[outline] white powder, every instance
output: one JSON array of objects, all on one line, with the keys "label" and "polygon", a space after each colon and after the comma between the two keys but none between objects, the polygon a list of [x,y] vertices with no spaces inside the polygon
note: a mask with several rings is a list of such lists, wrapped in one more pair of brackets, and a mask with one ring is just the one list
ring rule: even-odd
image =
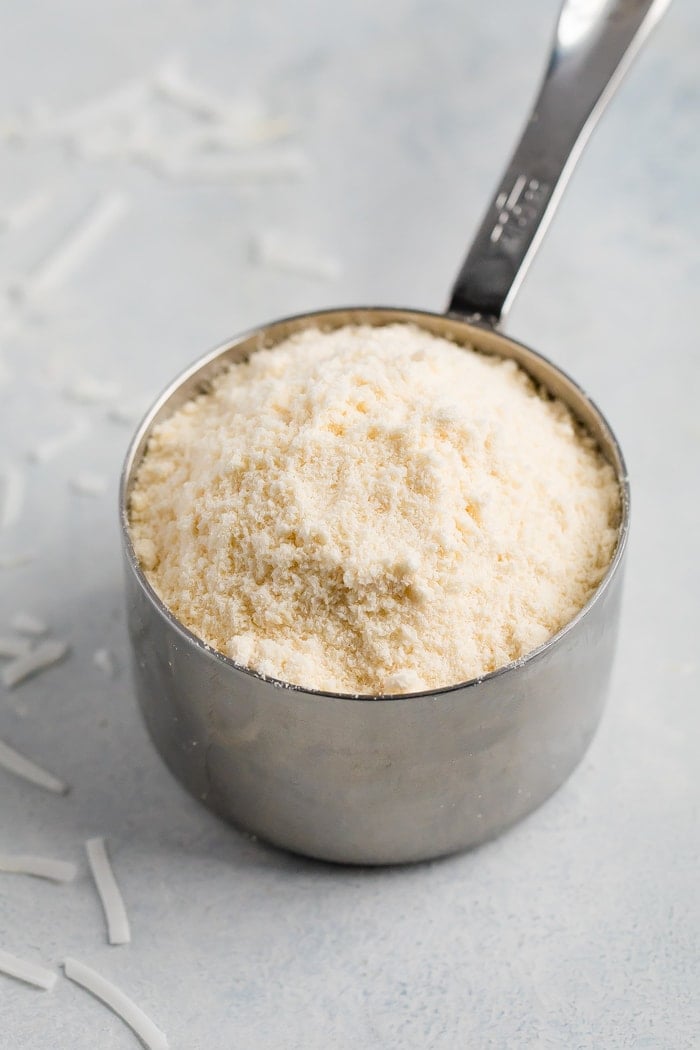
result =
[{"label": "white powder", "polygon": [[513,362],[463,349],[411,325],[345,327],[331,332],[307,330],[216,377],[211,392],[195,398],[154,429],[131,496],[131,527],[136,553],[152,585],[172,612],[200,638],[245,666],[294,684],[335,692],[396,693],[450,685],[492,671],[539,646],[580,611],[604,575],[616,545],[620,503],[615,475],[563,404],[544,396]]}]

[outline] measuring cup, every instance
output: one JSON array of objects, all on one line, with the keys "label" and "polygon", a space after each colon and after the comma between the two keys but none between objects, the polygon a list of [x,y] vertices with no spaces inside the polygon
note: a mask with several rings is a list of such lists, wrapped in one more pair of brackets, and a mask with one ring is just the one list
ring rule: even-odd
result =
[{"label": "measuring cup", "polygon": [[[500,332],[499,325],[539,242],[582,147],[637,49],[667,5],[667,0],[568,0],[561,9],[549,64],[536,104],[457,280],[446,315],[400,309],[366,308],[328,310],[278,321],[234,339],[205,356],[176,379],[153,405],[130,445],[121,479],[120,509],[130,633],[138,699],[150,735],[167,765],[196,798],[241,828],[289,850],[337,862],[379,864],[422,860],[470,847],[499,833],[543,802],[565,780],[584,755],[601,717],[615,646],[629,514],[629,490],[623,455],[603,415],[576,383],[546,359]],[[617,475],[622,505],[618,544],[609,569],[592,598],[571,622],[534,652],[492,673],[442,689],[392,696],[354,696],[306,689],[261,676],[208,647],[173,616],[156,595],[139,566],[129,536],[129,495],[153,427],[197,393],[224,367],[305,328],[407,322],[482,352],[514,359],[534,380],[566,403],[593,436]]]}]

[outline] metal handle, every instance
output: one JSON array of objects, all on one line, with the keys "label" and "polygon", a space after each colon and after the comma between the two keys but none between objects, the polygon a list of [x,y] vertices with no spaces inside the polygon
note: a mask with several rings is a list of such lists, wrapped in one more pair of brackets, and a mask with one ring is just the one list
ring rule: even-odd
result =
[{"label": "metal handle", "polygon": [[525,128],[454,285],[448,311],[497,326],[507,312],[545,232],[569,178],[589,136],[640,47],[671,1],[667,0],[564,0],[543,84]]}]

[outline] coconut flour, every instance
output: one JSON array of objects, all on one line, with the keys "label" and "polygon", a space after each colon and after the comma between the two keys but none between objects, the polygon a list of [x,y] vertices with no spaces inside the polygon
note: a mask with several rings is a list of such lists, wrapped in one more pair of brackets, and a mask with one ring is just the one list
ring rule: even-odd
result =
[{"label": "coconut flour", "polygon": [[309,329],[230,368],[213,381],[211,392],[195,397],[153,431],[130,498],[131,531],[136,553],[151,584],[170,610],[201,639],[248,668],[305,687],[337,692],[398,693],[451,685],[487,673],[533,650],[566,624],[585,604],[606,571],[616,544],[620,505],[614,473],[564,404],[543,394],[514,362],[470,351],[405,323],[381,327],[351,326],[327,332]]}]

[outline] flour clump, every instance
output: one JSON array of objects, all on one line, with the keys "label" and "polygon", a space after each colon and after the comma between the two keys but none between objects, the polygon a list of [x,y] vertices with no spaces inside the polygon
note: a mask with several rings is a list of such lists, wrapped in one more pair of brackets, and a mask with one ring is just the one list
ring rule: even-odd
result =
[{"label": "flour clump", "polygon": [[382,326],[349,326],[330,331],[308,329],[227,369],[212,380],[211,390],[190,400],[153,430],[130,497],[130,526],[135,552],[153,588],[178,619],[207,643],[249,669],[309,688],[348,693],[401,693],[448,686],[490,672],[530,652],[566,624],[587,602],[608,568],[618,537],[620,497],[613,470],[564,404],[545,395],[514,362],[474,352],[407,323]]}]

